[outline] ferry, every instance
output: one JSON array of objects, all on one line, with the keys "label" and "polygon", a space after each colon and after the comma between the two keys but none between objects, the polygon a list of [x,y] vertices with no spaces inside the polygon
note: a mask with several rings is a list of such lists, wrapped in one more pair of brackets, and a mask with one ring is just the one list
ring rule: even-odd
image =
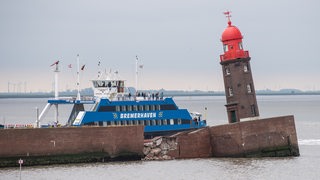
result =
[{"label": "ferry", "polygon": [[206,120],[202,119],[202,114],[193,112],[189,113],[187,109],[180,109],[171,97],[164,98],[162,92],[136,92],[133,90],[125,87],[125,80],[117,78],[117,72],[116,75],[105,75],[99,74],[97,78],[92,81],[94,92],[95,102],[91,109],[87,111],[79,111],[75,119],[69,119],[69,124],[73,126],[115,126],[138,125],[144,125],[144,134],[146,138],[150,138],[161,135],[169,135],[181,131],[202,128],[206,126]]},{"label": "ferry", "polygon": [[[77,99],[63,98],[58,97],[57,86],[55,89],[55,98],[50,100],[37,118],[36,127],[44,127],[39,124],[51,106],[55,106],[56,114],[55,126],[59,125],[58,116],[59,115],[58,108],[59,104],[72,104],[73,108],[68,119],[66,126],[74,126],[78,127],[91,126],[121,126],[140,125],[144,126],[144,134],[145,138],[152,138],[156,136],[167,135],[173,134],[177,132],[202,128],[207,126],[206,121],[200,113],[194,112],[190,113],[187,109],[181,109],[177,106],[172,97],[164,97],[162,92],[139,92],[132,88],[127,88],[125,85],[125,80],[119,78],[118,72],[106,72],[102,73],[99,70],[97,77],[92,80],[94,94],[93,98],[80,98],[79,87],[78,90]],[[58,63],[56,63],[55,78],[55,84],[58,84]],[[86,104],[92,104],[92,106],[89,110],[85,110],[84,105]]]}]

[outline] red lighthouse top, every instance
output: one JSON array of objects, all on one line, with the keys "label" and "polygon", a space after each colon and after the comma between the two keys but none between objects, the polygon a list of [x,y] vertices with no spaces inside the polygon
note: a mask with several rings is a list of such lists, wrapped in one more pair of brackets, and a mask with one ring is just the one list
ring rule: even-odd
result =
[{"label": "red lighthouse top", "polygon": [[224,12],[224,13],[228,19],[228,25],[227,27],[222,34],[222,36],[221,40],[223,44],[224,54],[222,55],[220,55],[220,60],[223,61],[232,60],[237,59],[250,57],[248,51],[244,51],[243,48],[242,43],[242,39],[243,37],[239,29],[235,26],[233,26],[230,19],[231,15],[229,11],[226,12]]}]

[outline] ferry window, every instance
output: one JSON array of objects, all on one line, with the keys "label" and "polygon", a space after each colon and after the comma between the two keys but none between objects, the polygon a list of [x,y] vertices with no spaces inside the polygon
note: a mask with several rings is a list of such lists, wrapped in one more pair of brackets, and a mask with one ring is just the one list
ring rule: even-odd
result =
[{"label": "ferry window", "polygon": [[158,120],[158,121],[157,125],[161,125],[161,120]]},{"label": "ferry window", "polygon": [[155,105],[151,105],[151,110],[154,111],[155,111]]},{"label": "ferry window", "polygon": [[133,121],[131,119],[129,122],[129,125],[133,125]]},{"label": "ferry window", "polygon": [[230,75],[230,71],[229,67],[226,67],[225,69],[225,73],[226,75]]},{"label": "ferry window", "polygon": [[139,105],[139,111],[143,111],[144,110],[143,106],[144,107],[143,105]]},{"label": "ferry window", "polygon": [[138,124],[143,125],[145,124],[144,121],[145,120],[140,120],[140,123]]},{"label": "ferry window", "polygon": [[133,111],[138,111],[137,105],[134,105],[133,107]]},{"label": "ferry window", "polygon": [[251,85],[252,84],[247,84],[247,92],[250,93],[252,92]]},{"label": "ferry window", "polygon": [[170,125],[174,125],[174,120],[172,119],[170,119]]},{"label": "ferry window", "polygon": [[160,110],[160,105],[156,105],[156,110]]},{"label": "ferry window", "polygon": [[111,124],[111,122],[109,121],[107,121],[107,126],[110,126]]},{"label": "ferry window", "polygon": [[99,121],[98,124],[98,126],[103,126],[103,121]]},{"label": "ferry window", "polygon": [[132,111],[132,106],[130,105],[127,106],[127,111]]},{"label": "ferry window", "polygon": [[243,48],[242,42],[239,42],[238,45],[239,45],[239,49],[242,50]]},{"label": "ferry window", "polygon": [[122,121],[121,125],[127,125],[127,121],[123,120],[125,121]]},{"label": "ferry window", "polygon": [[226,44],[224,44],[223,47],[224,52],[227,52],[228,50],[228,45]]},{"label": "ferry window", "polygon": [[176,106],[173,104],[163,104],[165,105],[161,105],[161,110],[177,110]]},{"label": "ferry window", "polygon": [[114,123],[116,122],[112,121],[109,123],[113,126],[116,124]]},{"label": "ferry window", "polygon": [[149,105],[145,105],[145,111],[149,111]]},{"label": "ferry window", "polygon": [[115,106],[100,106],[98,112],[111,112],[116,110]]},{"label": "ferry window", "polygon": [[181,119],[179,117],[177,124],[181,125],[182,123]]},{"label": "ferry window", "polygon": [[121,121],[117,121],[117,125],[121,125]]},{"label": "ferry window", "polygon": [[125,106],[121,106],[121,110],[124,111],[126,111],[126,106],[124,105]]},{"label": "ferry window", "polygon": [[152,120],[152,125],[156,125],[156,120]]},{"label": "ferry window", "polygon": [[135,120],[134,123],[135,125],[139,125],[139,121],[137,120]]},{"label": "ferry window", "polygon": [[163,121],[163,125],[167,125],[167,119],[164,119]]},{"label": "ferry window", "polygon": [[146,120],[146,125],[149,126],[150,126],[150,120]]},{"label": "ferry window", "polygon": [[233,96],[233,90],[230,86],[229,89],[229,96]]},{"label": "ferry window", "polygon": [[190,120],[184,119],[182,120],[182,124],[190,124]]},{"label": "ferry window", "polygon": [[116,111],[120,111],[120,106],[116,106]]}]

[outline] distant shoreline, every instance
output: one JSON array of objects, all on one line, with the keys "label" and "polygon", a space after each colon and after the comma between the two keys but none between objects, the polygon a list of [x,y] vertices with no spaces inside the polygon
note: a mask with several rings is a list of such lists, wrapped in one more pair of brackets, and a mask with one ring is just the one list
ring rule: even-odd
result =
[{"label": "distant shoreline", "polygon": [[[54,98],[54,97],[53,93],[0,93],[0,99],[7,98]],[[223,93],[207,93],[203,92],[199,93],[192,92],[174,93],[169,93],[164,92],[164,96],[169,97],[189,96],[225,96],[225,94]],[[277,92],[273,92],[267,93],[257,92],[256,95],[259,96],[266,96],[289,95],[320,95],[320,92],[295,92],[291,93]],[[61,94],[60,97],[76,97],[76,94]],[[82,94],[82,96],[87,96],[91,97],[94,95],[90,94]]]}]

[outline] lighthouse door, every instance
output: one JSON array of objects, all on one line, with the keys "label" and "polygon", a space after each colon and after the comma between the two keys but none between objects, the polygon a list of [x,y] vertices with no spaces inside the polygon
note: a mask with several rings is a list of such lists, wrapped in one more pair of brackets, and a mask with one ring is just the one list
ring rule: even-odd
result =
[{"label": "lighthouse door", "polygon": [[231,123],[233,123],[237,122],[236,111],[232,111],[230,112],[231,114]]}]

